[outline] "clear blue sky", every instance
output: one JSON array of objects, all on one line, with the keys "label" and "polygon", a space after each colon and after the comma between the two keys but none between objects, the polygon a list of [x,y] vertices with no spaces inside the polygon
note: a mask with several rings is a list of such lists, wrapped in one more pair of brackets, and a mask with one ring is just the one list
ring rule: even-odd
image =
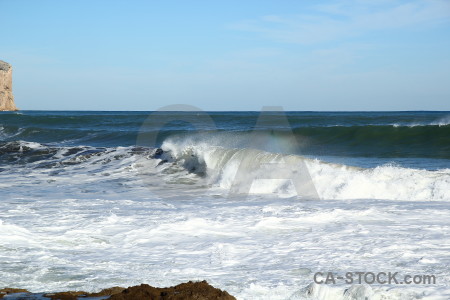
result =
[{"label": "clear blue sky", "polygon": [[63,110],[155,110],[165,105],[181,103],[193,105],[205,110],[260,110],[263,105],[281,105],[286,110],[450,110],[450,0],[397,1],[393,0],[367,1],[152,1],[32,1],[0,0],[1,25],[0,57],[14,66],[14,91],[17,106],[22,109]]}]

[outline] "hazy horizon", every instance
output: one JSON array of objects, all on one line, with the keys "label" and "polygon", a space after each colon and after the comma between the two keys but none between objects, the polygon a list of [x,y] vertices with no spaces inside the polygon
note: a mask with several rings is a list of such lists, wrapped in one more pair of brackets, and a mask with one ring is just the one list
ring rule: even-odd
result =
[{"label": "hazy horizon", "polygon": [[[166,110],[162,109],[150,110],[96,110],[74,109],[70,109],[66,110],[64,109],[49,109],[45,110],[39,109],[20,109],[17,111],[4,111],[0,113],[19,113],[24,111],[37,112],[35,111],[52,112],[64,112],[68,111],[75,112],[153,112],[157,111],[166,112],[190,112],[187,110]],[[287,110],[281,109],[283,110],[272,110],[275,112],[279,111],[282,112],[322,112],[345,113],[369,112],[378,113],[393,112],[397,113],[408,112],[429,112],[450,112],[450,110]],[[204,110],[198,107],[200,111],[209,112],[259,112],[263,109],[257,110]],[[190,111],[194,113],[197,111]]]}]

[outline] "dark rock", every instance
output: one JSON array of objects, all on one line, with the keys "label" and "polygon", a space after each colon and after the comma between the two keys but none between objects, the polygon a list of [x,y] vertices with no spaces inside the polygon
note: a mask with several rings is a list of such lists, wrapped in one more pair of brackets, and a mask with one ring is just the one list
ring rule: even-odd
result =
[{"label": "dark rock", "polygon": [[[11,299],[18,300],[35,300],[47,298],[54,300],[81,300],[90,297],[111,297],[101,299],[120,300],[207,300],[235,300],[235,298],[226,292],[209,285],[206,281],[198,282],[189,282],[180,284],[176,286],[165,288],[156,288],[146,284],[142,284],[139,286],[135,286],[127,288],[117,287],[108,288],[96,293],[88,293],[81,291],[72,291],[53,293],[36,294],[30,293],[26,290],[22,289],[16,289],[8,288],[0,289],[0,299],[6,295],[10,295]],[[25,294],[17,294],[19,293],[27,293]]]},{"label": "dark rock", "polygon": [[112,300],[185,300],[214,300],[218,299],[229,300],[236,299],[232,296],[227,293],[227,292],[213,287],[205,281],[199,282],[195,282],[189,281],[189,282],[180,284],[176,286],[167,288],[156,288],[143,283],[139,286],[130,287],[122,291],[121,293],[113,295],[108,299]]},{"label": "dark rock", "polygon": [[5,295],[17,293],[28,293],[28,291],[24,289],[7,288],[2,288],[4,289],[0,289],[0,299],[4,297]]},{"label": "dark rock", "polygon": [[152,158],[160,158],[164,153],[164,152],[161,148],[157,148],[151,157]]},{"label": "dark rock", "polygon": [[80,291],[79,291],[70,291],[66,292],[52,293],[44,294],[44,296],[53,300],[77,300],[79,297],[84,296],[88,293]]},{"label": "dark rock", "polygon": [[95,297],[108,296],[120,293],[124,290],[126,289],[122,287],[110,287],[112,288],[108,288],[104,289],[97,293],[91,293],[87,294],[87,297]]}]

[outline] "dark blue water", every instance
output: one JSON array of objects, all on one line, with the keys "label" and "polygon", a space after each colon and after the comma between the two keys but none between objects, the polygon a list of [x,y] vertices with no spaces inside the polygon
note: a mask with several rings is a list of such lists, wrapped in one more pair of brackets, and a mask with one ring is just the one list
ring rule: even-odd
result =
[{"label": "dark blue water", "polygon": [[[21,111],[0,113],[0,151],[13,142],[21,141],[34,142],[50,147],[74,147],[78,146],[115,147],[136,145],[139,136],[147,133],[157,137],[149,147],[159,147],[167,137],[197,135],[215,140],[216,144],[234,147],[254,147],[273,152],[289,152],[336,162],[366,167],[371,167],[387,163],[397,164],[403,166],[430,169],[450,168],[450,112],[264,112],[110,112],[88,111]],[[264,143],[253,143],[258,138],[258,134],[266,137]],[[289,143],[289,147],[282,146]]]}]

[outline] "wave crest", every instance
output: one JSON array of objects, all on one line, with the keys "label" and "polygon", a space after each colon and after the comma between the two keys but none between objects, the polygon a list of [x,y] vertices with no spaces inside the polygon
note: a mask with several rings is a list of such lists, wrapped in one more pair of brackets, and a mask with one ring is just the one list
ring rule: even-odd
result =
[{"label": "wave crest", "polygon": [[[191,145],[184,140],[170,139],[164,142],[162,148],[173,156],[174,161],[194,169],[200,168],[207,176],[210,184],[217,186],[225,190],[231,189],[235,183],[236,175],[243,161],[259,165],[263,163],[272,163],[274,167],[279,166],[278,162],[283,161],[299,168],[306,164],[309,175],[320,198],[325,199],[369,199],[412,200],[450,200],[448,193],[450,189],[450,169],[444,169],[433,171],[400,167],[390,164],[368,169],[338,164],[329,163],[316,159],[311,159],[300,156],[266,152],[254,149],[226,148],[218,146],[211,146],[207,143]],[[252,183],[250,194],[275,194],[285,197],[292,197],[298,195],[290,179],[266,179],[268,175],[257,171],[251,166],[244,166],[244,171],[248,181]],[[294,178],[287,169],[284,178]]]},{"label": "wave crest", "polygon": [[[117,147],[103,148],[86,146],[68,147],[54,147],[36,143],[20,141],[12,142],[4,142],[0,144],[0,162],[13,168],[0,168],[0,172],[11,172],[15,169],[22,168],[27,172],[36,172],[36,176],[50,169],[57,170],[61,176],[72,176],[77,173],[84,174],[88,172],[106,172],[115,174],[117,180],[131,176],[132,171],[142,179],[161,189],[167,188],[164,183],[172,184],[185,189],[196,188],[213,191],[225,197],[231,194],[267,194],[277,197],[292,197],[330,199],[378,199],[414,201],[419,200],[446,201],[450,200],[450,169],[430,170],[407,168],[389,164],[378,166],[374,168],[362,168],[341,164],[330,163],[317,159],[311,159],[299,155],[275,153],[251,148],[230,148],[210,144],[206,141],[193,144],[182,138],[168,138],[163,144],[161,149],[156,149],[137,147]],[[318,197],[314,196],[306,183],[311,183]],[[299,178],[295,172],[309,176]],[[70,169],[70,172],[59,172]]]}]

